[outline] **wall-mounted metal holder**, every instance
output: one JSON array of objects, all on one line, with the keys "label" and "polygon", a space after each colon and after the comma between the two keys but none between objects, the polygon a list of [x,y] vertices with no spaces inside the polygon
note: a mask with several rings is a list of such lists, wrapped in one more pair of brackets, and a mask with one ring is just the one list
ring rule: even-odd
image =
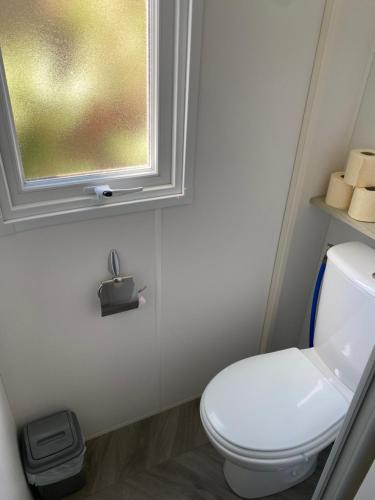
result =
[{"label": "wall-mounted metal holder", "polygon": [[116,250],[111,250],[109,256],[108,265],[112,278],[101,282],[97,293],[101,303],[101,315],[105,316],[129,310],[138,308],[140,304],[145,302],[145,300],[141,294],[147,287],[135,291],[135,284],[132,276],[120,276],[120,262],[118,254]]}]

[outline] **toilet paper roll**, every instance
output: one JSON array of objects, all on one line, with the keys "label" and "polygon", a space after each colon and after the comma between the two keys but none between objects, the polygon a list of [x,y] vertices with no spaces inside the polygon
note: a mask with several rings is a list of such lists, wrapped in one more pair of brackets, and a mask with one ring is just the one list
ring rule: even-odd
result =
[{"label": "toilet paper roll", "polygon": [[375,187],[375,166],[367,164],[364,164],[361,169],[358,178],[357,183],[357,187]]},{"label": "toilet paper roll", "polygon": [[331,175],[327,193],[325,201],[327,205],[340,209],[348,210],[352,197],[353,191],[353,187],[344,182],[344,172],[335,172],[331,174]]},{"label": "toilet paper roll", "polygon": [[348,184],[352,186],[364,187],[369,186],[375,186],[375,150],[371,149],[355,149],[350,152],[346,167],[344,180]]},{"label": "toilet paper roll", "polygon": [[349,209],[348,213],[350,217],[359,221],[368,222],[375,222],[375,187],[368,187],[362,188],[356,187],[354,191],[351,203]]}]

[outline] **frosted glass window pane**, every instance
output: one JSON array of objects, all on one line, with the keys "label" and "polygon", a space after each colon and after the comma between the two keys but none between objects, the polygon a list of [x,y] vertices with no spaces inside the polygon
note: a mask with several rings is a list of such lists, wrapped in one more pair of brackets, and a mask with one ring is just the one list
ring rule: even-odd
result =
[{"label": "frosted glass window pane", "polygon": [[63,176],[104,170],[149,165],[148,103],[147,1],[141,0],[0,0],[0,40],[18,140],[26,179]]}]

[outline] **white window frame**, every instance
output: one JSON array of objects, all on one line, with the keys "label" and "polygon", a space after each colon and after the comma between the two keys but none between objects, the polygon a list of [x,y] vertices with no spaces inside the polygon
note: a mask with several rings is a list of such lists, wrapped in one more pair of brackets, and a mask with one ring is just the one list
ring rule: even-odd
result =
[{"label": "white window frame", "polygon": [[[151,85],[149,97],[150,107],[153,111],[149,115],[153,121],[150,125],[151,134],[150,145],[150,159],[152,168],[131,168],[59,178],[25,180],[15,129],[2,58],[0,57],[0,140],[0,202],[1,214],[0,223],[22,228],[120,214],[132,211],[156,208],[191,202],[192,196],[192,172],[195,142],[200,54],[201,29],[203,0],[149,0],[150,44],[149,71]],[[98,199],[96,195],[88,192],[87,187],[109,185],[111,189],[129,189],[143,187],[142,191],[124,193],[108,198]]]}]

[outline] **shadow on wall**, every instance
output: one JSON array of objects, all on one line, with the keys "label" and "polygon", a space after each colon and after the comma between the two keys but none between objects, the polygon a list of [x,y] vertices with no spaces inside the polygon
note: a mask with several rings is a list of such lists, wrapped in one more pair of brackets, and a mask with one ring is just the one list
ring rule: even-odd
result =
[{"label": "shadow on wall", "polygon": [[0,474],[1,496],[3,499],[22,500],[33,500],[27,486],[21,463],[18,447],[17,436],[17,432],[13,416],[11,412],[5,391],[0,377]]}]

